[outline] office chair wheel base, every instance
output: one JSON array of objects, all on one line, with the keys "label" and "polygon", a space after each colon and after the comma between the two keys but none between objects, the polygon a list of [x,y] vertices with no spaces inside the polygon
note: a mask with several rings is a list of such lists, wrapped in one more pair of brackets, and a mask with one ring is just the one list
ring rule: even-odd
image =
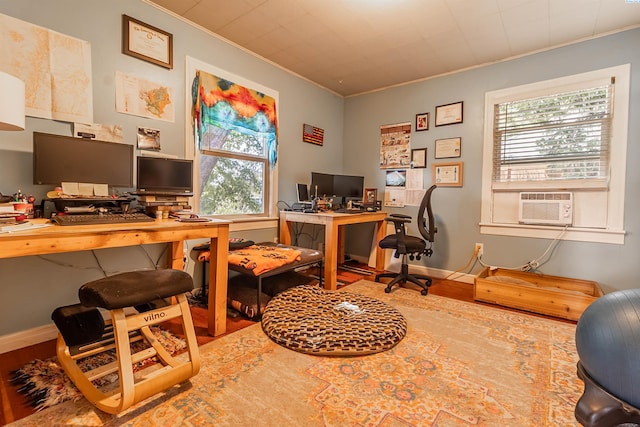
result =
[{"label": "office chair wheel base", "polygon": [[427,289],[424,289],[421,291],[421,295],[426,296],[428,294],[428,290]]},{"label": "office chair wheel base", "polygon": [[385,294],[386,293],[390,293],[391,292],[391,288],[387,287],[384,289]]}]

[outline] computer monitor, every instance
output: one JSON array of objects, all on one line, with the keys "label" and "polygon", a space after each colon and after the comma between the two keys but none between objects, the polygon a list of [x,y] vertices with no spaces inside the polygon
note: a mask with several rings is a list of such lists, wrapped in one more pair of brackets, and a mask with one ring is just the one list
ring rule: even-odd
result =
[{"label": "computer monitor", "polygon": [[339,175],[335,175],[334,180],[333,191],[335,196],[345,199],[356,199],[361,200],[363,199],[364,183],[364,176]]},{"label": "computer monitor", "polygon": [[190,160],[171,158],[144,156],[137,156],[136,191],[137,194],[161,194],[193,195],[193,162]]},{"label": "computer monitor", "polygon": [[48,185],[59,186],[63,182],[106,184],[110,187],[133,188],[133,145],[120,143],[33,132],[33,183],[37,185]]},{"label": "computer monitor", "polygon": [[311,183],[310,192],[313,197],[325,197],[323,196],[332,197],[334,194],[334,175],[323,173],[315,172],[311,172]]},{"label": "computer monitor", "polygon": [[311,200],[309,196],[308,188],[307,184],[299,183],[297,185],[297,195],[298,201],[299,203],[310,202]]}]

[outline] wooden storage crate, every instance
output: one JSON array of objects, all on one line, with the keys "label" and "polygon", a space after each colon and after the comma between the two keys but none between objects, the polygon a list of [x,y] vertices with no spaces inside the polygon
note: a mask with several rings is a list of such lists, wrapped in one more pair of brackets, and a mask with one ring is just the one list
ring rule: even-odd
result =
[{"label": "wooden storage crate", "polygon": [[586,307],[603,294],[600,288],[596,282],[541,274],[500,269],[486,268],[476,276],[474,283],[474,300],[491,303],[556,317],[577,321]]}]

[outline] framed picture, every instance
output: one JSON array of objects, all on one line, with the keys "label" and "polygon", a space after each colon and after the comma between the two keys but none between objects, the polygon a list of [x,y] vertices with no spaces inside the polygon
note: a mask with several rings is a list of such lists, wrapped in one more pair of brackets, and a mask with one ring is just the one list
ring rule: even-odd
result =
[{"label": "framed picture", "polygon": [[126,54],[169,69],[173,69],[173,36],[169,33],[135,19],[126,15],[122,15],[122,53]]},{"label": "framed picture", "polygon": [[432,164],[432,182],[438,186],[462,187],[463,179],[463,162],[452,162],[450,163],[436,163]]},{"label": "framed picture", "polygon": [[435,126],[440,126],[456,124],[463,122],[463,102],[462,101],[454,103],[438,106],[436,107],[435,118]]},{"label": "framed picture", "polygon": [[419,114],[416,114],[416,121],[415,125],[416,131],[424,131],[429,129],[429,113],[423,113]]},{"label": "framed picture", "polygon": [[363,201],[365,205],[375,205],[377,200],[377,188],[365,188],[364,195],[364,199]]},{"label": "framed picture", "polygon": [[411,152],[411,164],[410,164],[412,168],[426,168],[427,164],[427,148],[422,148],[420,149],[412,149]]},{"label": "framed picture", "polygon": [[435,141],[435,159],[448,158],[456,158],[461,156],[461,137],[455,137],[457,138],[439,139]]}]

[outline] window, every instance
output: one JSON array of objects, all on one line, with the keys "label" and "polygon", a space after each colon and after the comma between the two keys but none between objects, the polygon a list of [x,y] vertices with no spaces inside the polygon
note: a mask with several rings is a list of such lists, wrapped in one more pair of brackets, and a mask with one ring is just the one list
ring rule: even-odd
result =
[{"label": "window", "polygon": [[202,141],[199,156],[200,196],[199,211],[201,215],[215,216],[222,215],[265,215],[268,197],[268,161],[266,155],[266,144],[258,137],[233,130],[222,132],[219,128],[217,133],[210,129],[203,134],[207,141]]},{"label": "window", "polygon": [[187,118],[194,126],[187,138],[187,156],[194,156],[194,207],[200,215],[228,217],[266,217],[274,214],[277,191],[273,181],[277,175],[276,155],[277,151],[276,127],[277,123],[275,111],[277,100],[277,92],[194,59],[187,57],[187,84],[191,89],[187,104],[195,106]]},{"label": "window", "polygon": [[520,191],[573,191],[574,209],[573,224],[565,235],[566,239],[620,243],[624,241],[623,216],[629,89],[629,65],[624,65],[568,77],[490,92],[485,96],[485,128],[484,135],[481,233],[551,238],[558,234],[557,227],[518,224],[518,196]]},{"label": "window", "polygon": [[609,146],[612,106],[613,84],[609,84],[529,99],[501,103],[494,106],[494,149],[493,182],[565,181],[578,180],[577,186],[584,182],[597,180],[605,184],[609,174]]}]

